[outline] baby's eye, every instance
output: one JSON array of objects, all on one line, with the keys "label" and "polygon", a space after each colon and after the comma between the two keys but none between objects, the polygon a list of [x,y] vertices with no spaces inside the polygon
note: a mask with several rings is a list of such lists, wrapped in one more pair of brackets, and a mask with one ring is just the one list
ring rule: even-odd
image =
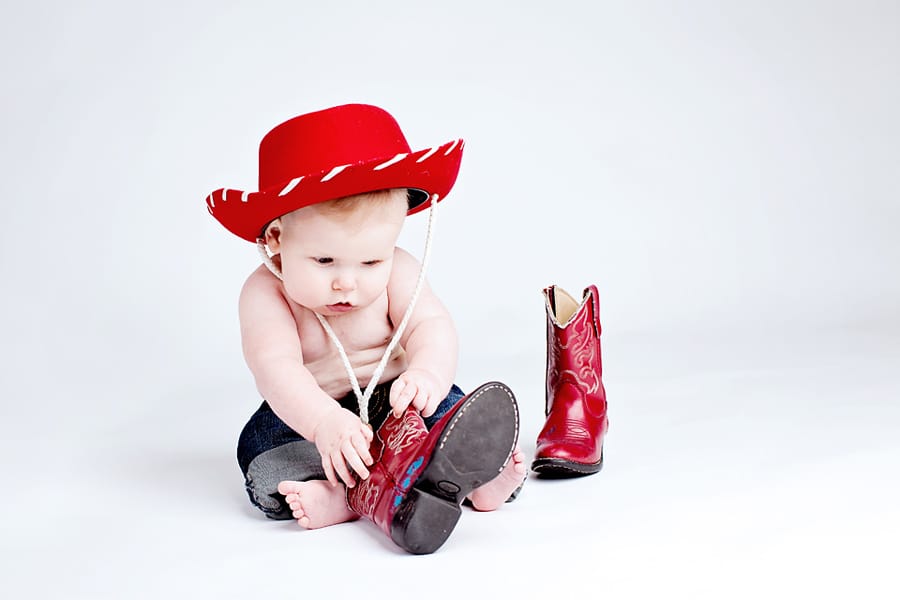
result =
[{"label": "baby's eye", "polygon": [[362,265],[369,266],[373,266],[381,263],[383,261],[379,260],[375,259],[375,260],[364,261]]},{"label": "baby's eye", "polygon": [[319,264],[323,265],[330,264],[333,262],[333,258],[329,257],[314,257],[314,260]]}]

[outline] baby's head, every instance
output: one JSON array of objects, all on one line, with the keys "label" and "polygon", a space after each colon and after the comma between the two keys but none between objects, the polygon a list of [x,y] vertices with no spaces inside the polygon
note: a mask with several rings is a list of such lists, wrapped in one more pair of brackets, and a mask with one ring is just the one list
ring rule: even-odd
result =
[{"label": "baby's head", "polygon": [[385,291],[390,276],[395,247],[408,209],[407,189],[390,189],[341,198],[304,207],[274,220],[265,230],[265,241],[271,251],[280,256],[280,267],[286,292],[293,301],[324,316],[341,314],[370,305]]}]

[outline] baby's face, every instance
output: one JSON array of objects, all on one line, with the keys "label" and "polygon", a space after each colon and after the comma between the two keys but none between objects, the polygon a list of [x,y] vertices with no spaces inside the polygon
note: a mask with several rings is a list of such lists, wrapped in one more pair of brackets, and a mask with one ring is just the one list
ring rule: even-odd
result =
[{"label": "baby's face", "polygon": [[289,297],[295,302],[324,316],[335,316],[368,306],[385,291],[390,276],[395,246],[406,214],[405,201],[359,207],[349,214],[323,214],[314,206],[301,209],[283,218],[280,250],[283,281]]}]

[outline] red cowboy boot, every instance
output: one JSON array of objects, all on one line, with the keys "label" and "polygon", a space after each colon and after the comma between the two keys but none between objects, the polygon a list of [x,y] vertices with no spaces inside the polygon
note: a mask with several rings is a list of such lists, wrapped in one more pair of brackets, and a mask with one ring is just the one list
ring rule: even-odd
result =
[{"label": "red cowboy boot", "polygon": [[494,382],[481,386],[462,400],[428,431],[419,413],[410,406],[399,419],[391,413],[375,433],[370,452],[375,460],[368,478],[347,489],[347,503],[351,510],[371,520],[390,536],[397,545],[413,554],[426,554],[436,551],[450,535],[461,514],[460,504],[471,491],[497,476],[511,457],[518,436],[518,408],[512,392],[503,384]]},{"label": "red cowboy boot", "polygon": [[538,437],[535,458],[531,468],[540,474],[560,477],[593,474],[601,469],[603,460],[603,439],[608,427],[606,394],[602,382],[602,373],[598,293],[596,287],[592,285],[583,291],[583,300],[580,304],[561,288],[552,285],[544,290],[547,314],[547,329],[546,422]]}]

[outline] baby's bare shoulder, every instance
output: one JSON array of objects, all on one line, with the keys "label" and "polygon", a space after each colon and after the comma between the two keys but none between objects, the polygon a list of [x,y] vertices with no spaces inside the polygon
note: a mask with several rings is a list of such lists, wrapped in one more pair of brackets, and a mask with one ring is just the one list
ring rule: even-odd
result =
[{"label": "baby's bare shoulder", "polygon": [[280,353],[286,356],[296,356],[299,351],[299,342],[295,315],[285,295],[280,281],[263,266],[251,273],[245,282],[240,295],[239,304],[239,317],[244,354],[249,357],[272,356]]},{"label": "baby's bare shoulder", "polygon": [[388,283],[387,290],[388,297],[392,301],[399,299],[403,301],[407,301],[415,286],[418,275],[420,265],[419,261],[408,252],[396,246],[394,253],[390,278]]},{"label": "baby's bare shoulder", "polygon": [[270,312],[291,313],[290,306],[284,293],[283,284],[264,266],[260,266],[248,276],[241,290],[239,298],[239,311],[242,321],[252,315],[254,320]]},{"label": "baby's bare shoulder", "polygon": [[241,295],[243,296],[248,294],[253,295],[279,295],[282,288],[281,282],[263,265],[261,265],[248,276],[243,285]]},{"label": "baby's bare shoulder", "polygon": [[397,246],[394,251],[391,279],[400,278],[417,277],[420,266],[420,262],[411,254],[407,251]]}]

